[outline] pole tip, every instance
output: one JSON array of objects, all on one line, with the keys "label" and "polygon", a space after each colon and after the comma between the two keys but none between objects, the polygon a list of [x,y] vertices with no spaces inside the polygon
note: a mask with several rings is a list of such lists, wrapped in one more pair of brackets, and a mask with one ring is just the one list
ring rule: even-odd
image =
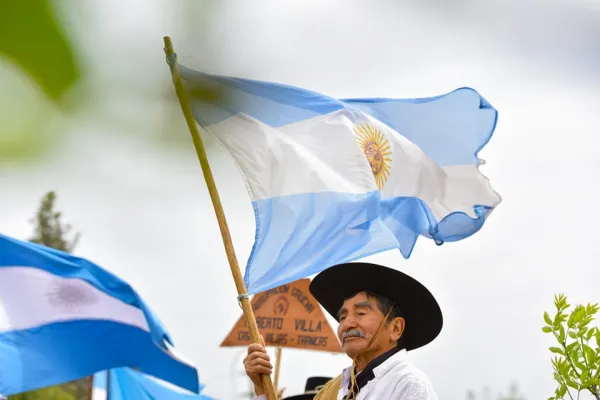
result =
[{"label": "pole tip", "polygon": [[167,56],[173,53],[174,51],[171,39],[169,36],[165,36],[164,39],[164,50],[167,55]]}]

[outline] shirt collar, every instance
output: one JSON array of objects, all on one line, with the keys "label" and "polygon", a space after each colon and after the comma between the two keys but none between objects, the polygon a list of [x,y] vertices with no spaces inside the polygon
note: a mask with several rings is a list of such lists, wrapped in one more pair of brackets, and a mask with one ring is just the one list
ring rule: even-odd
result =
[{"label": "shirt collar", "polygon": [[[373,373],[375,376],[377,378],[383,375],[395,366],[401,364],[409,362],[407,349],[402,349],[394,354],[382,363],[373,369]],[[350,385],[351,377],[351,372],[353,365],[344,369],[342,373],[342,387],[347,389]],[[357,376],[361,374],[359,373]]]}]

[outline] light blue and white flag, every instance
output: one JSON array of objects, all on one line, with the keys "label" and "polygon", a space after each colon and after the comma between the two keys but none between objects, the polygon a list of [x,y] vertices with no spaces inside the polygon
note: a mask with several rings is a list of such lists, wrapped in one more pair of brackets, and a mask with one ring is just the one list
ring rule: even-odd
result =
[{"label": "light blue and white flag", "polygon": [[161,323],[129,284],[89,261],[51,248],[0,235],[0,394],[9,395],[62,383],[91,375],[98,371],[117,367],[130,366],[196,393],[199,388],[197,370],[173,353],[172,343]]},{"label": "light blue and white flag", "polygon": [[93,400],[199,400],[214,400],[211,398],[202,394],[203,386],[200,387],[200,393],[194,393],[187,391],[163,381],[127,368],[111,369],[109,375],[106,371],[98,372],[94,376]]},{"label": "light blue and white flag", "polygon": [[[208,75],[181,66],[180,71],[197,122],[218,140],[235,161],[246,182],[255,212],[256,237],[244,276],[249,293],[257,293],[319,272],[334,264],[350,261],[397,247],[405,258],[409,257],[419,235],[434,239],[436,243],[461,240],[478,231],[491,211],[500,203],[500,198],[477,168],[482,162],[477,155],[491,137],[497,122],[497,111],[473,89],[462,88],[438,97],[417,99],[337,99],[306,90],[274,83]],[[212,86],[218,96],[209,101],[195,95],[198,89]]]}]

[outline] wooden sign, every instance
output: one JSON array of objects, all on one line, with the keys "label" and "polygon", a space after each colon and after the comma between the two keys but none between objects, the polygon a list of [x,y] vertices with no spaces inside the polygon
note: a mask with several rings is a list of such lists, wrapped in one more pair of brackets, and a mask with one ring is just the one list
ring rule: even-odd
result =
[{"label": "wooden sign", "polygon": [[[342,352],[342,348],[336,335],[327,321],[319,304],[309,292],[310,279],[303,279],[254,295],[251,304],[259,330],[265,341],[265,345],[290,348],[295,348],[333,352]],[[221,344],[221,347],[246,346],[251,343],[250,335],[244,317],[242,316]]]}]

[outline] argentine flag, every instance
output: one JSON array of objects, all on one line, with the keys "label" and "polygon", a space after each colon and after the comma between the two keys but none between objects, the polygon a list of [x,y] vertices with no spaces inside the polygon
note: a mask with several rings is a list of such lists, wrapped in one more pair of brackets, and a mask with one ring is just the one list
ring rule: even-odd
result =
[{"label": "argentine flag", "polygon": [[174,355],[170,339],[159,321],[130,285],[91,262],[51,248],[14,239],[0,234],[0,393],[10,395],[75,380],[111,368],[129,366],[194,392],[199,390],[197,370]]},{"label": "argentine flag", "polygon": [[[197,122],[218,141],[233,158],[245,180],[255,213],[256,225],[255,242],[246,267],[245,280],[249,293],[257,293],[319,272],[337,263],[347,262],[376,253],[397,248],[406,259],[410,256],[418,236],[426,236],[439,244],[463,239],[477,232],[501,199],[478,169],[482,162],[476,155],[492,137],[497,119],[497,111],[473,89],[462,88],[438,97],[415,99],[339,99],[302,89],[274,83],[210,75],[181,66],[179,70]],[[208,86],[218,95],[208,101],[195,93],[205,93]]]},{"label": "argentine flag", "polygon": [[[98,372],[94,376],[93,400],[156,400],[160,399],[169,400],[215,400],[204,395],[192,393],[179,388],[168,383],[152,377],[132,370],[128,368],[111,369],[108,375],[106,371]],[[201,386],[200,392],[205,387]]]}]

